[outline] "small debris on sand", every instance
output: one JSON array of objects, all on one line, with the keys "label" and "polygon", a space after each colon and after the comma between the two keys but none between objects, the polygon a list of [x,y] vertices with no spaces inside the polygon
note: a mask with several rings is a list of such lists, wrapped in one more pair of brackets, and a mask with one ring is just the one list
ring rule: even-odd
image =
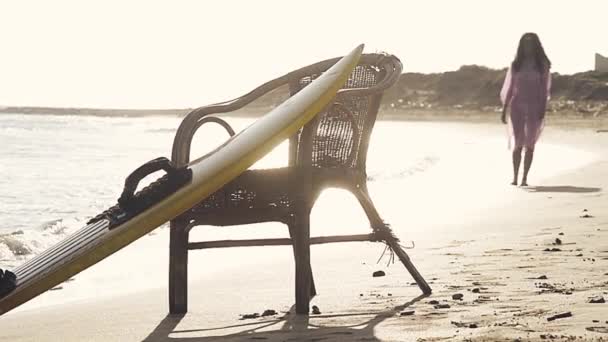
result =
[{"label": "small debris on sand", "polygon": [[547,321],[553,321],[559,319],[565,318],[572,317],[572,313],[570,312],[566,312],[564,313],[558,314],[547,318]]},{"label": "small debris on sand", "polygon": [[439,301],[435,300],[432,300],[428,302],[430,305],[435,305],[439,304]]},{"label": "small debris on sand", "polygon": [[241,320],[251,319],[255,319],[260,317],[261,316],[257,313],[254,313],[250,314],[241,314]]},{"label": "small debris on sand", "polygon": [[479,327],[478,326],[476,323],[469,323],[461,322],[451,321],[451,324],[455,325],[456,327],[463,328],[470,328],[474,329]]},{"label": "small debris on sand", "polygon": [[566,287],[566,284],[552,284],[544,282],[540,283],[535,283],[535,286],[540,289],[541,289],[540,294],[547,293],[558,293],[563,294],[570,295],[574,292],[574,288],[572,288]]},{"label": "small debris on sand", "polygon": [[64,288],[61,286],[56,286],[58,287],[51,288],[50,291],[62,290]]},{"label": "small debris on sand", "polygon": [[541,333],[540,338],[544,340],[545,339],[555,339],[559,338],[559,336],[550,334],[542,334]]},{"label": "small debris on sand", "polygon": [[452,299],[455,300],[462,300],[464,296],[463,295],[463,294],[458,293],[453,295],[452,294]]},{"label": "small debris on sand", "polygon": [[261,316],[264,317],[277,315],[277,312],[276,311],[271,309],[268,309],[264,311]]},{"label": "small debris on sand", "polygon": [[602,303],[606,303],[605,299],[601,296],[597,296],[589,299],[589,303],[598,304]]},{"label": "small debris on sand", "polygon": [[565,233],[561,232],[557,235],[563,236],[564,234]]},{"label": "small debris on sand", "polygon": [[556,238],[555,240],[555,244],[557,245],[561,245],[562,244],[562,240],[560,238]]},{"label": "small debris on sand", "polygon": [[536,279],[540,280],[544,280],[548,279],[546,275],[542,275],[537,278]]},{"label": "small debris on sand", "polygon": [[312,313],[315,315],[320,315],[321,313],[320,309],[317,307],[319,306],[313,305],[312,309]]},{"label": "small debris on sand", "polygon": [[471,290],[473,291],[471,292],[476,293],[480,293],[480,289],[479,288],[475,288]]},{"label": "small debris on sand", "polygon": [[583,211],[583,215],[580,216],[580,218],[591,218],[594,217],[590,214],[589,213],[587,209],[584,209]]},{"label": "small debris on sand", "polygon": [[400,314],[400,316],[409,316],[414,315],[415,311],[411,310],[412,311],[402,311]]},{"label": "small debris on sand", "polygon": [[379,271],[375,271],[373,274],[373,277],[382,277],[386,275],[384,271],[380,270]]},{"label": "small debris on sand", "polygon": [[438,304],[440,305],[435,305],[434,308],[437,309],[449,309],[451,306],[448,304]]}]

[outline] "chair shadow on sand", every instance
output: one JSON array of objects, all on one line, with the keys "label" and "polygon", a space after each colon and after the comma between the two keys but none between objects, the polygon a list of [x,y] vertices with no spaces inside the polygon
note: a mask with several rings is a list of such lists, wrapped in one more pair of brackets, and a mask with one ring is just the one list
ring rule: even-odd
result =
[{"label": "chair shadow on sand", "polygon": [[[297,341],[301,339],[310,340],[319,340],[323,339],[332,340],[338,339],[374,341],[381,341],[374,335],[375,327],[388,318],[396,316],[399,312],[428,296],[429,295],[421,295],[406,303],[391,309],[375,312],[366,312],[311,316],[303,316],[295,315],[295,306],[291,308],[290,313],[280,318],[232,325],[223,327],[179,330],[175,329],[184,316],[180,315],[167,315],[144,341],[149,342],[171,341],[182,342],[240,341],[244,340],[257,341]],[[349,325],[325,326],[310,323],[311,318],[317,321],[325,319],[331,319],[358,316],[373,316],[373,318],[359,324]],[[236,333],[221,334],[222,330],[228,330],[243,329]],[[219,335],[211,336],[207,335],[210,331],[217,331]],[[189,337],[170,336],[170,335],[188,334]],[[206,334],[202,337],[191,336],[197,333]],[[275,330],[267,331],[275,325]]]},{"label": "chair shadow on sand", "polygon": [[558,186],[529,186],[524,189],[529,192],[542,193],[591,193],[600,192],[603,188],[593,187],[581,187],[565,185]]}]

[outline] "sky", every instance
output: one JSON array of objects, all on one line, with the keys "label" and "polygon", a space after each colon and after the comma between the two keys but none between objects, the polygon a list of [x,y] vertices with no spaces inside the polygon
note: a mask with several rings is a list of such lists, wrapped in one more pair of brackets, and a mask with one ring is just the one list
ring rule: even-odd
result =
[{"label": "sky", "polygon": [[108,108],[173,108],[194,107],[237,97],[266,81],[295,69],[321,60],[346,54],[359,43],[366,43],[366,52],[387,52],[398,56],[403,62],[405,72],[438,72],[454,70],[465,64],[477,64],[499,69],[507,66],[513,58],[519,37],[528,30],[538,33],[553,64],[553,71],[571,73],[592,69],[596,51],[608,56],[608,0],[549,1],[437,0],[367,1],[345,0],[272,1],[230,0],[206,1],[134,1],[0,0],[0,105],[97,107]]}]

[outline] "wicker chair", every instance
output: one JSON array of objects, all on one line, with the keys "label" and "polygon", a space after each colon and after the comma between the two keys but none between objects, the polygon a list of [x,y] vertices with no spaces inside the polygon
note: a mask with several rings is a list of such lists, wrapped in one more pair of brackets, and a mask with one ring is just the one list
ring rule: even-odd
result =
[{"label": "wicker chair", "polygon": [[[401,73],[402,65],[395,56],[381,54],[368,54],[363,56],[344,87],[337,94],[333,102],[310,123],[289,139],[289,159],[287,167],[261,170],[249,170],[200,203],[171,222],[169,289],[170,313],[178,314],[187,312],[187,273],[188,251],[193,249],[272,245],[293,245],[296,268],[296,313],[308,314],[310,298],[316,294],[310,263],[310,244],[353,241],[376,241],[386,243],[409,271],[425,294],[429,294],[432,290],[413,265],[388,226],[383,221],[371,201],[366,184],[366,158],[370,136],[384,91],[395,83]],[[178,129],[173,145],[172,160],[178,167],[188,163],[192,138],[199,127],[206,123],[219,123],[233,136],[234,131],[227,122],[212,114],[232,112],[245,106],[261,96],[281,86],[289,86],[291,96],[305,87],[336,62],[336,58],[305,67],[262,85],[248,94],[231,101],[196,109],[187,115]],[[329,186],[347,189],[355,195],[369,219],[373,231],[369,234],[310,238],[309,214],[321,191]],[[189,242],[189,229],[199,225],[227,226],[258,223],[262,222],[282,222],[288,226],[291,239],[272,239]]]}]

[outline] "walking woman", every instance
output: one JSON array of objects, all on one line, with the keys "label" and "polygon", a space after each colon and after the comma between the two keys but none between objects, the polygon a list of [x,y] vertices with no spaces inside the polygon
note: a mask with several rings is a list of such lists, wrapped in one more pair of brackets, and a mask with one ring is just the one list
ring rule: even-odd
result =
[{"label": "walking woman", "polygon": [[[518,177],[522,156],[522,150],[525,149],[523,177],[520,186],[527,186],[527,178],[533,159],[535,146],[540,136],[544,126],[545,113],[550,92],[551,82],[551,76],[550,71],[551,63],[546,55],[537,33],[525,33],[520,40],[515,59],[508,70],[500,95],[503,106],[501,121],[509,126],[509,145],[512,149],[513,170],[514,174],[512,185],[518,185]],[[510,110],[509,121],[506,114]]]}]

